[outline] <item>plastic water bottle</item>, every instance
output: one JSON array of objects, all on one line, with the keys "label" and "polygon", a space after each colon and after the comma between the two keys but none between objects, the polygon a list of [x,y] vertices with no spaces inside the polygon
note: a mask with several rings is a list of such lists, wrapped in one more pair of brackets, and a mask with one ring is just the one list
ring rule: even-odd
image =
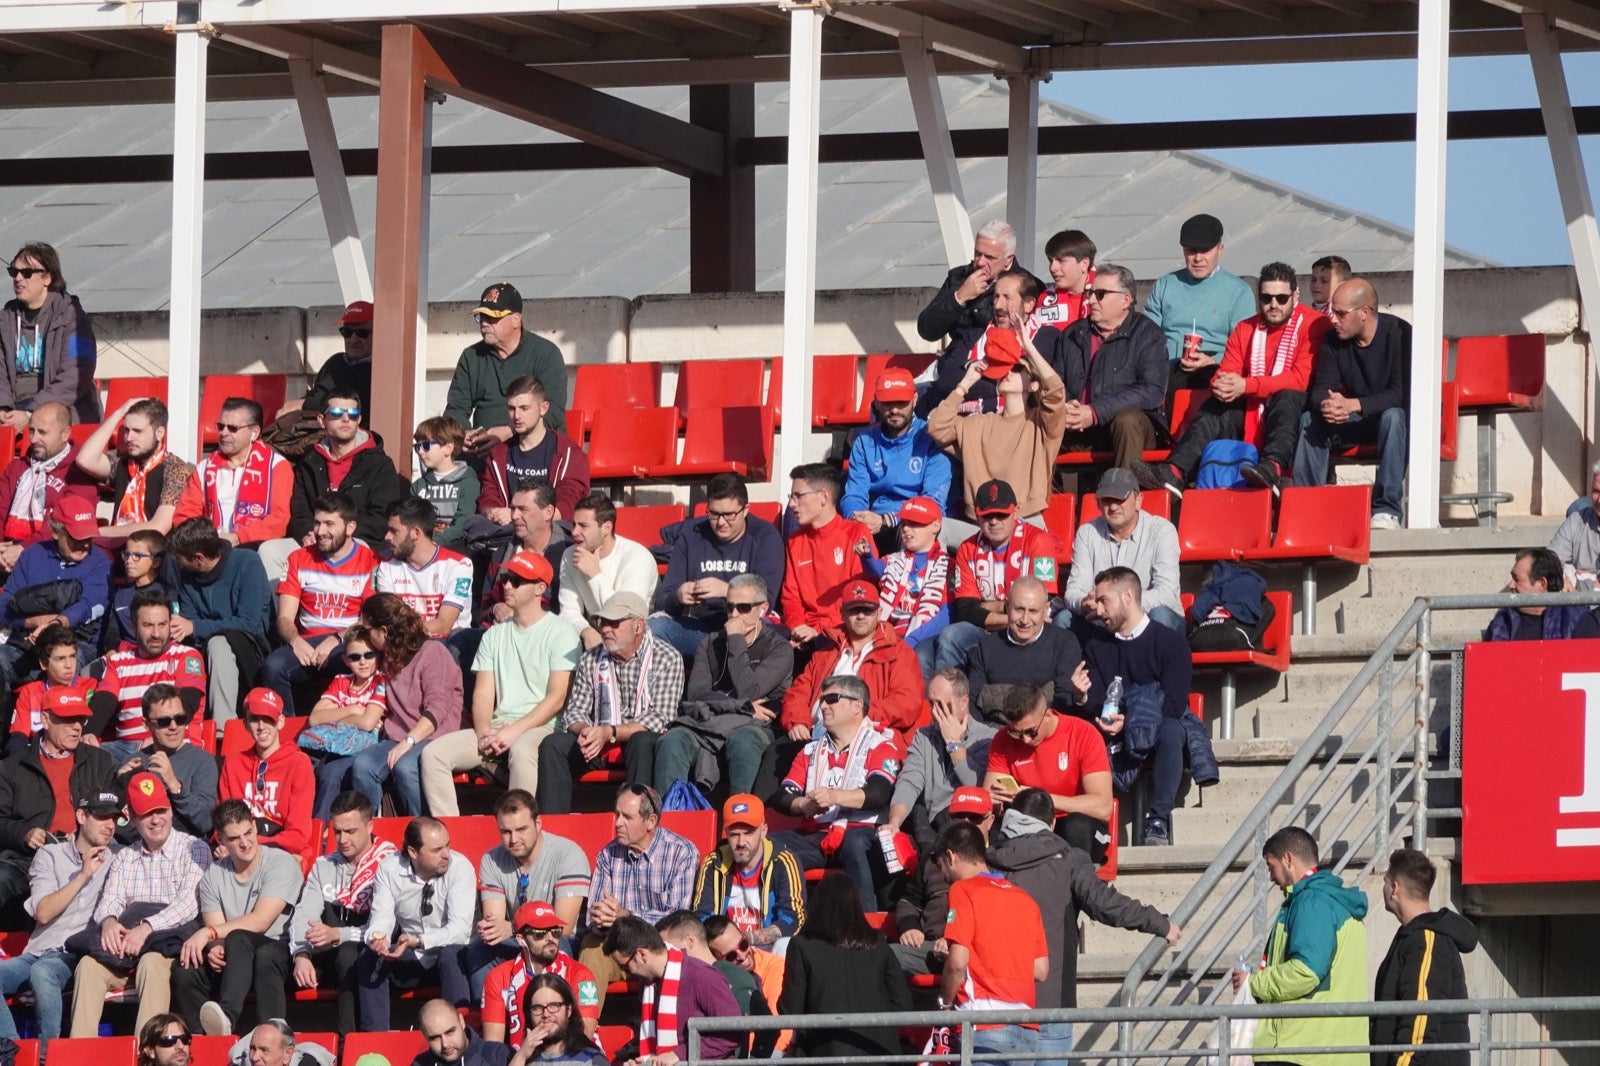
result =
[{"label": "plastic water bottle", "polygon": [[1114,677],[1107,689],[1100,713],[1101,721],[1109,722],[1114,718],[1122,713],[1123,691],[1123,681],[1119,675]]}]

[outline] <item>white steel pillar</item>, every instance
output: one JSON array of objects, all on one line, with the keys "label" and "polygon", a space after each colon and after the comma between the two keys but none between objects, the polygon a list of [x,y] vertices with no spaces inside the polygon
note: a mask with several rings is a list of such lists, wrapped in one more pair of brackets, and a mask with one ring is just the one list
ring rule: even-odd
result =
[{"label": "white steel pillar", "polygon": [[1583,305],[1590,318],[1600,313],[1600,240],[1588,181],[1575,126],[1569,92],[1556,37],[1544,14],[1525,10],[1522,17],[1548,143]]},{"label": "white steel pillar", "polygon": [[1443,327],[1444,238],[1448,103],[1449,0],[1424,0],[1419,6],[1415,164],[1413,290],[1413,348],[1412,357],[1407,518],[1409,529],[1436,528],[1439,522],[1440,492],[1440,397]]},{"label": "white steel pillar", "polygon": [[322,76],[308,59],[292,57],[287,61],[318,192],[318,197],[340,286],[343,303],[372,300],[372,281],[353,207]]},{"label": "white steel pillar", "polygon": [[820,106],[820,66],[822,29],[825,13],[821,6],[792,6],[789,10],[791,29],[788,145],[786,187],[785,284],[783,331],[783,404],[786,415],[772,478],[780,502],[787,492],[789,470],[803,462],[811,425],[811,373],[815,308]]},{"label": "white steel pillar", "polygon": [[953,267],[971,261],[973,245],[973,229],[966,206],[935,66],[924,39],[918,36],[902,35],[898,39],[937,215],[949,265]]},{"label": "white steel pillar", "polygon": [[175,28],[176,41],[170,282],[168,387],[169,435],[175,452],[197,461],[200,442],[199,425],[202,253],[204,199],[205,126],[208,31],[198,23],[179,23]]},{"label": "white steel pillar", "polygon": [[422,146],[421,194],[418,224],[421,237],[421,253],[419,257],[416,312],[417,324],[415,346],[413,425],[434,412],[427,399],[429,284],[429,270],[431,239],[431,201],[434,106],[441,101],[430,91],[425,100],[422,115]]},{"label": "white steel pillar", "polygon": [[1007,77],[1009,103],[1006,218],[1015,231],[1017,240],[1016,253],[1017,262],[1038,271],[1036,260],[1038,144],[1039,79],[1032,75],[1012,75]]}]

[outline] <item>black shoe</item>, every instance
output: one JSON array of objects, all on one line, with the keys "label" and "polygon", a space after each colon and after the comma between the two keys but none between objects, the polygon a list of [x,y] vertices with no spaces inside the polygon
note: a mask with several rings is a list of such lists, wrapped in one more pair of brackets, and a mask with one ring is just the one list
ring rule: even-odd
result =
[{"label": "black shoe", "polygon": [[1141,460],[1134,460],[1130,468],[1142,490],[1149,491],[1161,489],[1170,494],[1175,502],[1181,500],[1184,492],[1183,482],[1168,463],[1151,464]]},{"label": "black shoe", "polygon": [[1256,463],[1245,463],[1240,468],[1240,474],[1247,483],[1251,485],[1270,489],[1275,496],[1281,495],[1281,476],[1278,465],[1274,460],[1264,459]]},{"label": "black shoe", "polygon": [[1148,817],[1144,823],[1143,846],[1171,846],[1171,841],[1167,824],[1162,820]]}]

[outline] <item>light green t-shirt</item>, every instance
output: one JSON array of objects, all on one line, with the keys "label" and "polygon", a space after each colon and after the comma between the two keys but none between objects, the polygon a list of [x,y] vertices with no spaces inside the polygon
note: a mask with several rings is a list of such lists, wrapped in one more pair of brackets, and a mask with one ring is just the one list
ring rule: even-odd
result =
[{"label": "light green t-shirt", "polygon": [[546,697],[550,672],[575,670],[582,648],[576,630],[557,615],[548,613],[532,626],[522,627],[510,620],[493,625],[484,636],[473,663],[473,670],[493,672],[498,703],[490,724],[496,728],[520,719]]}]

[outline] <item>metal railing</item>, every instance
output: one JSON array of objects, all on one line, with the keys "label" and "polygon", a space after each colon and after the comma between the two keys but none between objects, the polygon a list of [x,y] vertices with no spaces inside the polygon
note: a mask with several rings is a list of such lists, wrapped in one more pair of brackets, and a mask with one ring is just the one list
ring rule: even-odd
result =
[{"label": "metal railing", "polygon": [[[1231,994],[1222,978],[1238,959],[1259,959],[1276,907],[1275,893],[1260,851],[1270,833],[1285,825],[1301,825],[1319,841],[1324,868],[1338,875],[1352,869],[1360,879],[1384,866],[1397,836],[1409,835],[1412,847],[1426,849],[1429,819],[1460,816],[1459,807],[1432,811],[1428,807],[1430,693],[1435,656],[1454,647],[1433,640],[1434,613],[1507,607],[1600,604],[1600,592],[1579,593],[1462,595],[1418,598],[1391,630],[1171,914],[1185,932],[1184,943],[1162,962],[1168,945],[1158,936],[1146,946],[1124,980],[1119,1002],[1132,1009],[1197,1002],[1210,1005]],[[1165,1024],[1144,1028],[1136,1036],[1129,1018],[1119,1022],[1118,1047],[1129,1053],[1151,1047],[1158,1040],[1172,1047],[1192,1041],[1194,1026],[1217,1015],[1170,1014],[1166,1023],[1180,1027],[1175,1039]],[[1439,776],[1459,777],[1454,766]]]},{"label": "metal railing", "polygon": [[[799,1032],[880,1027],[909,1028],[950,1027],[951,1052],[939,1054],[919,1052],[884,1055],[815,1056],[785,1054],[783,1062],[797,1066],[838,1066],[869,1063],[955,1063],[994,1062],[1002,1056],[974,1051],[977,1025],[1072,1022],[1076,1044],[1080,1024],[1128,1026],[1153,1022],[1159,1027],[1183,1023],[1215,1035],[1212,1045],[1203,1049],[1193,1044],[1138,1049],[1008,1050],[1002,1058],[1006,1064],[1046,1059],[1122,1063],[1138,1060],[1190,1063],[1208,1059],[1228,1064],[1231,1056],[1246,1056],[1249,1050],[1231,1047],[1231,1022],[1250,1019],[1447,1015],[1465,1015],[1475,1032],[1467,1043],[1428,1043],[1429,1051],[1465,1050],[1478,1052],[1476,1066],[1507,1062],[1505,1054],[1536,1050],[1600,1049],[1600,1036],[1561,1038],[1567,1019],[1576,1031],[1594,1033],[1587,1021],[1600,1012],[1600,996],[1417,1002],[1280,1004],[1083,1008],[1023,1011],[939,1011],[782,1016],[700,1017],[689,1019],[686,1066],[700,1066],[704,1036],[718,1033],[731,1035],[787,1029]],[[1295,1055],[1319,1053],[1358,1053],[1417,1050],[1411,1044],[1296,1045]],[[1523,1039],[1506,1018],[1529,1015],[1537,1039]]]}]

